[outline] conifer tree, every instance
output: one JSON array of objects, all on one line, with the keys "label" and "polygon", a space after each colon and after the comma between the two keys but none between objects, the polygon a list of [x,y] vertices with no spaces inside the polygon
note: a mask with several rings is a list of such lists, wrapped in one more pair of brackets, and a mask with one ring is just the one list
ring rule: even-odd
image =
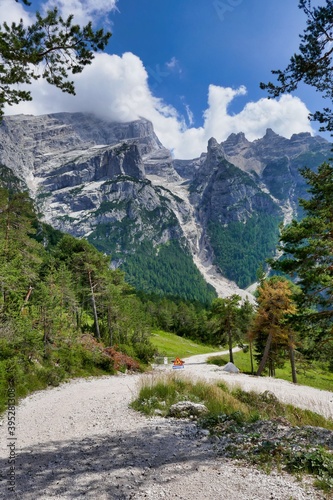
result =
[{"label": "conifer tree", "polygon": [[229,359],[232,364],[234,362],[233,355],[233,343],[237,338],[240,328],[240,321],[241,321],[239,304],[241,299],[239,295],[235,294],[227,298],[218,298],[213,301],[212,306],[212,311],[217,320],[218,326],[218,332],[222,339],[224,334],[226,335],[229,349]]},{"label": "conifer tree", "polygon": [[333,211],[333,169],[330,164],[325,163],[318,168],[317,173],[307,168],[303,169],[303,176],[307,179],[311,196],[309,200],[302,199],[299,204],[304,208],[305,216],[301,221],[294,220],[282,230],[280,238],[280,249],[283,253],[282,258],[272,262],[272,267],[289,275],[296,280],[302,291],[297,297],[299,305],[299,318],[306,324],[320,326],[328,335],[331,330],[333,322]]},{"label": "conifer tree", "polygon": [[251,336],[255,339],[256,347],[260,361],[257,373],[257,377],[261,375],[268,361],[269,361],[270,374],[274,376],[275,367],[279,354],[279,350],[287,349],[289,351],[293,377],[293,382],[296,382],[296,373],[294,365],[294,334],[287,320],[288,315],[296,314],[296,306],[293,299],[293,295],[291,283],[284,278],[274,277],[263,281],[258,290],[258,305],[251,331]]},{"label": "conifer tree", "polygon": [[[288,65],[285,70],[273,70],[272,73],[277,76],[278,83],[261,83],[260,87],[267,90],[272,97],[277,97],[285,93],[291,93],[298,87],[301,82],[314,88],[326,99],[331,103],[333,99],[333,48],[332,44],[333,40],[333,0],[326,0],[325,5],[317,6],[313,6],[312,0],[299,0],[299,8],[303,10],[307,17],[306,24],[306,28],[300,38],[301,42],[299,46],[299,51],[291,57]],[[331,107],[326,107],[322,110],[319,110],[310,116],[321,123],[321,131],[333,131],[333,113]]]},{"label": "conifer tree", "polygon": [[33,223],[35,219],[35,215],[32,202],[27,193],[12,193],[2,188],[0,191],[0,281],[1,291],[0,308],[3,319],[9,316],[17,316],[21,311],[25,304],[29,299],[33,288],[38,277],[38,272],[42,259],[43,251],[43,247],[36,242],[31,236],[34,234]]}]

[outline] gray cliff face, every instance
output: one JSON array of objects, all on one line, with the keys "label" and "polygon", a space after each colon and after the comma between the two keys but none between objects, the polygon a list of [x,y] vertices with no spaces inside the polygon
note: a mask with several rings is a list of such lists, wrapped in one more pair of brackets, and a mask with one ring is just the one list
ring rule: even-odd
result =
[{"label": "gray cliff face", "polygon": [[225,225],[231,222],[245,222],[251,217],[254,212],[263,212],[271,214],[281,215],[278,205],[273,201],[271,197],[262,191],[254,181],[238,169],[225,160],[222,160],[218,168],[211,177],[202,194],[198,207],[201,212],[205,214],[206,221],[213,221]]},{"label": "gray cliff face", "polygon": [[[299,197],[307,197],[306,184],[299,170],[303,167],[315,168],[324,161],[329,159],[331,155],[331,143],[320,137],[313,137],[308,133],[295,134],[289,140],[274,133],[271,129],[267,129],[265,136],[261,139],[251,142],[246,139],[243,133],[231,134],[227,140],[219,144],[213,138],[209,141],[206,158],[192,179],[192,192],[197,193],[204,193],[207,200],[207,189],[214,199],[219,190],[221,202],[214,203],[212,213],[216,214],[222,206],[228,207],[228,213],[233,212],[232,219],[242,220],[247,211],[249,217],[253,209],[266,210],[270,213],[277,213],[279,209],[285,209],[292,206],[296,215],[298,201]],[[230,166],[226,167],[227,163],[232,164],[234,168],[232,172]],[[243,186],[240,190],[239,184]]]},{"label": "gray cliff face", "polygon": [[170,151],[163,147],[158,149],[153,150],[144,156],[144,162],[145,172],[151,176],[163,178],[167,181],[178,181],[182,179],[177,172],[174,167],[173,160]]},{"label": "gray cliff face", "polygon": [[251,217],[254,212],[263,212],[277,216],[282,214],[281,210],[277,203],[266,193],[259,186],[258,178],[254,178],[233,165],[229,162],[215,139],[211,139],[208,143],[207,156],[201,167],[195,175],[190,188],[192,192],[192,201],[196,206],[201,219],[206,226],[209,221],[217,222],[224,226],[232,222],[241,222],[245,223]]},{"label": "gray cliff face", "polygon": [[[146,120],[140,120],[126,124],[111,123],[100,120],[90,114],[74,113],[60,113],[51,115],[45,115],[36,117],[23,115],[5,117],[0,127],[0,162],[10,168],[18,177],[29,181],[31,190],[35,189],[34,178],[43,177],[54,169],[68,163],[77,164],[76,160],[85,155],[88,161],[99,155],[97,146],[114,146],[132,142],[140,155],[148,153],[154,149],[159,149],[161,145],[154,132],[151,123]],[[129,168],[133,169],[133,161]]]},{"label": "gray cliff face", "polygon": [[[7,117],[0,133],[3,148],[0,154],[0,161],[10,166],[17,177],[25,179],[44,219],[54,227],[79,237],[94,235],[99,225],[108,226],[112,232],[112,224],[122,225],[130,228],[131,235],[126,241],[140,240],[145,237],[157,244],[166,241],[173,235],[178,238],[182,238],[182,230],[161,189],[153,186],[145,176],[145,162],[161,164],[161,158],[165,157],[165,168],[178,174],[172,170],[170,153],[162,147],[153,130],[151,123],[146,120],[140,120],[126,124],[104,122],[91,115],[61,113],[39,117]],[[159,223],[162,218],[169,223],[166,228]],[[22,154],[24,148],[27,154]]]},{"label": "gray cliff face", "polygon": [[[154,247],[176,239],[186,251],[190,250],[197,266],[204,271],[211,264],[218,265],[217,275],[237,281],[237,273],[231,273],[224,267],[222,255],[227,254],[232,267],[236,269],[239,263],[238,241],[231,242],[235,234],[228,232],[230,226],[238,224],[239,239],[249,240],[249,231],[260,231],[254,243],[265,247],[263,254],[255,250],[251,258],[254,267],[274,251],[278,223],[297,214],[297,198],[307,196],[305,182],[299,172],[299,167],[308,166],[313,169],[331,156],[331,145],[324,139],[306,134],[297,134],[286,140],[269,129],[263,138],[252,142],[248,141],[243,133],[232,134],[221,145],[212,137],[208,143],[207,152],[192,160],[176,160],[155,135],[151,122],[143,119],[128,123],[112,123],[84,113],[58,113],[39,117],[21,115],[6,117],[0,126],[0,175],[3,186],[13,183],[10,172],[19,179],[18,185],[27,185],[45,221],[56,228],[80,237],[85,237],[99,248],[123,261],[129,253],[133,254],[142,242],[149,241]],[[255,271],[240,283],[255,281]],[[243,248],[244,260],[247,250]]]},{"label": "gray cliff face", "polygon": [[40,180],[40,189],[51,191],[55,191],[88,183],[114,179],[121,175],[133,177],[137,179],[144,179],[144,166],[137,145],[133,144],[129,144],[121,147],[110,147],[92,148],[82,153],[74,158],[66,158],[66,163],[62,163],[65,159],[64,155],[58,158],[59,166],[54,166],[51,171],[47,161],[43,169],[38,172]]}]

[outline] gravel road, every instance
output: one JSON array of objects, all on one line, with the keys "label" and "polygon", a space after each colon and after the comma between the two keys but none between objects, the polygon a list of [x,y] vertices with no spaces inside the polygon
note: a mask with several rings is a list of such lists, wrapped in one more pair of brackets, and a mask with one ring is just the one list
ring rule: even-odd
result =
[{"label": "gravel road", "polygon": [[[269,475],[250,467],[244,467],[229,459],[216,457],[215,446],[210,437],[196,428],[195,423],[158,417],[147,418],[130,409],[128,405],[136,394],[142,377],[155,376],[156,371],[173,371],[170,366],[162,366],[151,375],[122,375],[98,378],[73,380],[58,387],[36,393],[23,400],[16,409],[15,419],[16,423],[15,438],[8,435],[6,414],[0,421],[0,499],[20,498],[24,500],[49,499],[77,499],[81,498],[98,500],[139,499],[157,500],[161,499],[206,500],[232,499],[243,500],[313,500],[329,498],[311,487],[310,482],[305,480],[299,482],[291,476],[274,472]],[[228,382],[259,391],[269,389],[280,398],[315,410],[327,416],[332,416],[333,393],[300,387],[282,381],[226,374],[212,365],[205,364],[202,355],[186,359],[186,367],[181,373],[208,379],[223,378]],[[15,492],[9,491],[10,479],[15,483]]]}]

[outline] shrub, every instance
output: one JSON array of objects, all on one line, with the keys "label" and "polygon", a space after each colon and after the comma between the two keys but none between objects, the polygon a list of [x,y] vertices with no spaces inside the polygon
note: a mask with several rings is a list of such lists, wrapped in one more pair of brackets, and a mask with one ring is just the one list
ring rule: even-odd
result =
[{"label": "shrub", "polygon": [[138,362],[128,355],[118,351],[115,348],[109,347],[105,348],[103,352],[107,355],[110,360],[112,360],[112,363],[114,370],[123,372],[127,370],[136,371],[140,371],[140,366]]}]

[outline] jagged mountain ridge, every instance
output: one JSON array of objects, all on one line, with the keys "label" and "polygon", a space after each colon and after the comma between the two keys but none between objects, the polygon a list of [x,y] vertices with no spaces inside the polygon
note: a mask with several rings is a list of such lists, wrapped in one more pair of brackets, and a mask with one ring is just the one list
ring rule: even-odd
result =
[{"label": "jagged mountain ridge", "polygon": [[[156,281],[160,272],[153,272],[154,262],[166,253],[172,241],[172,253],[189,255],[207,281],[222,295],[238,292],[245,295],[238,287],[245,287],[255,280],[255,267],[275,250],[278,223],[297,212],[297,198],[305,194],[305,184],[298,171],[299,166],[315,167],[330,156],[331,146],[325,139],[300,133],[287,140],[269,129],[263,138],[252,142],[247,141],[244,134],[233,134],[219,145],[213,137],[209,142],[207,152],[193,160],[175,160],[158,139],[150,122],[144,119],[129,123],[111,123],[89,114],[77,113],[60,113],[35,117],[23,115],[5,117],[0,129],[0,163],[9,169],[27,185],[44,219],[54,227],[87,239],[112,257],[114,265],[123,265],[132,276],[134,285],[154,291],[150,278]],[[242,249],[237,248],[237,240],[245,240]],[[168,274],[175,272],[176,263],[175,259]]]}]

